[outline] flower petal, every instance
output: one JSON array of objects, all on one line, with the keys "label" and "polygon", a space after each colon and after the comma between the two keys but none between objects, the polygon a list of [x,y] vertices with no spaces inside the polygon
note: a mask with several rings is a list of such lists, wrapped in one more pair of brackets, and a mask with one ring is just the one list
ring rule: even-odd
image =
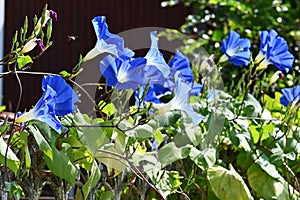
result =
[{"label": "flower petal", "polygon": [[193,72],[190,66],[190,63],[187,57],[183,55],[180,51],[176,51],[175,55],[173,57],[169,63],[169,65],[176,73],[176,71],[180,71],[182,75],[186,81],[192,83],[194,80],[193,76]]},{"label": "flower petal", "polygon": [[250,48],[251,46],[250,41],[247,37],[246,39],[241,39],[239,34],[234,31],[231,31],[228,36],[228,38],[223,40],[222,42],[221,51],[228,57],[228,61],[233,64],[237,66],[247,66],[250,62]]}]

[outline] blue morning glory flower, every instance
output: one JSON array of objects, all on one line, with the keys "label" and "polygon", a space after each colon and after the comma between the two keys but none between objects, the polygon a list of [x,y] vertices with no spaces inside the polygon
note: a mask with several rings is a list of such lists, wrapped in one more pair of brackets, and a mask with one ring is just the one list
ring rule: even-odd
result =
[{"label": "blue morning glory flower", "polygon": [[45,92],[48,88],[49,87],[53,89],[56,93],[55,102],[55,114],[58,116],[63,116],[72,112],[76,112],[76,108],[74,104],[75,102],[79,102],[79,98],[73,89],[66,82],[61,76],[55,75],[53,76],[46,76],[43,78],[42,85],[42,90]]},{"label": "blue morning glory flower", "polygon": [[187,116],[191,118],[194,126],[198,125],[204,118],[202,115],[194,111],[193,107],[189,104],[189,100],[190,94],[192,88],[192,84],[190,83],[186,83],[184,79],[180,76],[180,72],[176,72],[175,75],[175,94],[171,101],[165,104],[157,104],[153,106],[159,109],[156,112],[156,114],[162,114],[172,110],[179,110],[183,111],[186,115]]},{"label": "blue morning glory flower", "polygon": [[143,85],[144,85],[146,80],[142,78],[141,72],[143,68],[144,68],[146,63],[146,59],[144,58],[137,58],[133,59],[130,61],[129,59],[125,60],[120,59],[112,57],[113,56],[107,55],[100,63],[100,70],[104,77],[106,78],[108,87],[109,86],[115,86],[117,90],[122,89],[130,89],[130,88],[134,90],[138,88],[138,86]]},{"label": "blue morning glory flower", "polygon": [[272,64],[279,69],[284,71],[288,73],[293,64],[294,60],[294,56],[288,51],[288,46],[286,41],[282,37],[278,36],[278,33],[274,30],[270,30],[269,32],[267,31],[261,31],[260,36],[260,51],[256,58],[255,59],[255,63],[260,63],[257,69],[260,70],[260,69],[264,69],[270,64]]},{"label": "blue morning glory flower", "polygon": [[57,117],[57,115],[65,115],[75,111],[74,103],[79,101],[78,97],[71,87],[67,84],[63,78],[57,75],[53,76],[45,76],[42,82],[43,96],[39,100],[33,109],[19,116],[16,120],[16,122],[24,122],[35,119],[46,123],[55,130],[60,133],[62,128],[62,126]]},{"label": "blue morning glory flower", "polygon": [[129,49],[124,47],[124,39],[121,37],[115,34],[110,33],[108,29],[108,27],[106,23],[106,17],[104,16],[96,16],[92,21],[93,26],[96,34],[97,36],[97,41],[95,47],[87,53],[87,55],[83,58],[83,62],[89,60],[102,53],[109,53],[119,58],[123,58],[126,59],[132,57],[133,57],[134,53],[133,51]]},{"label": "blue morning glory flower", "polygon": [[231,63],[237,66],[247,66],[250,62],[250,48],[251,46],[250,41],[248,38],[244,39],[240,38],[240,35],[234,31],[231,31],[228,36],[228,39],[224,39],[222,42],[221,51],[225,54],[220,58],[220,62],[224,62],[228,60]]},{"label": "blue morning glory flower", "polygon": [[286,88],[282,89],[282,95],[280,99],[280,103],[285,106],[287,107],[290,103],[294,104],[292,106],[299,101],[300,101],[300,85],[297,86],[295,86],[291,88]]},{"label": "blue morning glory flower", "polygon": [[169,66],[174,70],[174,74],[176,71],[180,71],[180,72],[183,77],[187,82],[192,83],[194,80],[193,76],[193,72],[190,66],[190,62],[189,62],[188,58],[179,51],[176,51],[176,52],[173,57],[169,63]]},{"label": "blue morning glory flower", "polygon": [[143,74],[144,77],[148,82],[149,78],[151,82],[157,82],[164,83],[166,78],[169,76],[170,72],[170,68],[165,61],[162,54],[159,50],[158,47],[158,43],[159,39],[156,35],[156,31],[152,31],[154,32],[150,32],[151,42],[151,47],[147,53],[145,57],[147,60],[146,66],[145,66]]}]

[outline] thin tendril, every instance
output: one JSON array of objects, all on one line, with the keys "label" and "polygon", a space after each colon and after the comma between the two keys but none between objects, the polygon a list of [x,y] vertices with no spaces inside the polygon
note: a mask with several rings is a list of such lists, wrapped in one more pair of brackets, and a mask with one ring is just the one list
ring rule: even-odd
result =
[{"label": "thin tendril", "polygon": [[92,103],[93,104],[95,104],[93,105],[97,107],[97,105],[94,100],[86,90],[79,84],[72,80],[68,80],[71,82],[75,85],[82,91],[84,92],[84,93]]}]

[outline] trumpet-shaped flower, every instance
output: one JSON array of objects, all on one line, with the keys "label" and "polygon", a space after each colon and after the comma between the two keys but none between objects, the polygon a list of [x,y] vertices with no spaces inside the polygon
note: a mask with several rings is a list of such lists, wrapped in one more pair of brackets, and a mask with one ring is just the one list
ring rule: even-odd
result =
[{"label": "trumpet-shaped flower", "polygon": [[143,74],[145,79],[148,80],[150,79],[151,82],[162,83],[164,83],[166,78],[169,76],[170,72],[170,68],[165,61],[162,54],[159,50],[158,47],[158,43],[159,39],[156,35],[156,31],[152,31],[154,32],[150,32],[151,42],[151,47],[147,53],[145,57],[147,60],[146,66],[145,66]]},{"label": "trumpet-shaped flower", "polygon": [[250,41],[248,38],[244,39],[240,38],[240,35],[234,31],[231,31],[228,36],[228,39],[224,39],[222,42],[221,51],[225,54],[220,58],[220,62],[224,62],[228,60],[231,63],[237,66],[247,66],[250,62],[250,48],[251,46]]},{"label": "trumpet-shaped flower", "polygon": [[159,109],[156,112],[156,114],[162,114],[172,110],[180,110],[184,112],[187,116],[191,118],[194,126],[198,125],[203,119],[204,117],[200,114],[194,111],[193,107],[189,104],[189,101],[190,93],[192,89],[192,84],[190,83],[186,83],[182,77],[180,76],[180,72],[176,72],[175,75],[175,94],[172,100],[165,104],[158,104],[154,106]]},{"label": "trumpet-shaped flower", "polygon": [[130,61],[129,59],[125,60],[120,59],[112,57],[113,56],[107,55],[100,63],[100,70],[104,77],[106,78],[108,87],[109,86],[115,86],[117,90],[118,89],[131,89],[135,90],[138,86],[146,84],[145,83],[145,79],[142,78],[141,70],[144,68],[146,63],[146,59],[144,58],[139,58],[133,59]]},{"label": "trumpet-shaped flower", "polygon": [[173,72],[175,75],[176,71],[180,71],[180,72],[183,77],[187,82],[192,83],[194,80],[193,76],[193,72],[190,66],[190,63],[187,57],[183,55],[180,51],[176,51],[176,52],[173,57],[169,63],[169,66],[175,71]]},{"label": "trumpet-shaped flower", "polygon": [[45,76],[42,82],[42,88],[44,92],[47,91],[48,87],[52,88],[56,92],[55,103],[55,114],[59,116],[63,116],[72,112],[76,112],[76,108],[74,104],[75,102],[79,102],[79,98],[73,89],[66,82],[61,76],[56,75],[54,76]]},{"label": "trumpet-shaped flower", "polygon": [[280,103],[285,106],[287,107],[291,102],[293,107],[295,103],[296,104],[299,100],[300,102],[300,85],[297,86],[295,86],[291,88],[286,88],[282,89],[282,95],[280,99]]},{"label": "trumpet-shaped flower", "polygon": [[65,115],[75,111],[74,103],[80,100],[71,87],[66,83],[64,79],[59,76],[55,75],[55,76],[45,76],[42,82],[43,95],[36,104],[30,111],[23,114],[16,119],[16,122],[24,122],[35,119],[46,123],[55,130],[60,133],[62,128],[62,126],[57,117],[57,115]]},{"label": "trumpet-shaped flower", "polygon": [[110,33],[108,29],[108,25],[106,23],[106,17],[104,16],[96,16],[92,21],[93,26],[96,34],[97,36],[97,41],[95,47],[87,53],[87,55],[83,58],[83,62],[91,59],[102,53],[109,53],[119,58],[123,58],[125,59],[133,57],[134,53],[133,51],[129,49],[124,47],[124,42],[123,38],[115,34]]},{"label": "trumpet-shaped flower", "polygon": [[260,36],[260,51],[256,58],[255,59],[255,63],[260,63],[257,69],[260,70],[260,69],[264,69],[270,64],[272,64],[280,70],[282,70],[288,73],[293,64],[294,60],[294,56],[288,51],[288,47],[287,43],[282,37],[278,36],[278,33],[274,30],[270,30],[269,32],[267,31],[261,31]]}]

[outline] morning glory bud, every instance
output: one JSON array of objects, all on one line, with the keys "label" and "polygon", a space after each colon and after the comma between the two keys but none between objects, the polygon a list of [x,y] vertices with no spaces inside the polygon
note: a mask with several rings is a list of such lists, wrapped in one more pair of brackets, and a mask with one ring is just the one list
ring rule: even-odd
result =
[{"label": "morning glory bud", "polygon": [[272,84],[276,82],[280,77],[281,79],[285,77],[284,76],[283,72],[279,70],[280,71],[276,71],[273,75],[270,80],[270,84]]},{"label": "morning glory bud", "polygon": [[35,31],[36,36],[40,31],[42,27],[45,27],[49,20],[52,19],[53,21],[57,21],[57,13],[55,11],[51,10],[46,10],[45,15],[44,21],[42,25],[41,23],[42,19],[42,17],[39,19],[34,29]]},{"label": "morning glory bud", "polygon": [[31,51],[38,45],[43,53],[43,50],[44,52],[45,47],[42,42],[42,40],[37,38],[32,38],[34,39],[29,40],[23,47],[21,50],[21,54],[22,52],[23,54]]}]

